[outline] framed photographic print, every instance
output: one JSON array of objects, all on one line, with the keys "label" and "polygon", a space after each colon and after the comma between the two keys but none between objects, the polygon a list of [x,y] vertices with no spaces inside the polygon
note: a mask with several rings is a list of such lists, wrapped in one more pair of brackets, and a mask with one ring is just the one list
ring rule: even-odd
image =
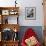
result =
[{"label": "framed photographic print", "polygon": [[9,15],[9,10],[2,10],[2,15]]},{"label": "framed photographic print", "polygon": [[25,18],[28,20],[35,20],[36,18],[36,8],[34,7],[26,7],[25,10]]}]

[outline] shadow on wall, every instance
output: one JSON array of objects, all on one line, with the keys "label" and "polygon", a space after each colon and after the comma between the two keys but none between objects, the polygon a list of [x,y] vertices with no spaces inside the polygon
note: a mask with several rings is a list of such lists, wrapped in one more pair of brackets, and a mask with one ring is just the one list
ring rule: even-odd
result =
[{"label": "shadow on wall", "polygon": [[42,26],[21,26],[20,29],[19,35],[20,43],[22,39],[25,32],[28,28],[31,28],[35,31],[40,42],[43,43],[43,35],[42,31],[43,33]]}]

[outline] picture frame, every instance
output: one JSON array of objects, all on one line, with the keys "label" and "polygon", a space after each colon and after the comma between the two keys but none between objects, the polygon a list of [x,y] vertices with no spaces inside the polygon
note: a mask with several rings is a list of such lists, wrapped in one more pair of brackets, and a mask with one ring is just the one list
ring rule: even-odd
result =
[{"label": "picture frame", "polygon": [[11,15],[17,15],[18,12],[17,11],[13,9],[14,10],[10,10],[9,13]]},{"label": "picture frame", "polygon": [[2,10],[2,15],[9,15],[9,10]]},{"label": "picture frame", "polygon": [[34,7],[26,7],[25,10],[25,18],[28,20],[35,20],[36,18],[36,8]]}]

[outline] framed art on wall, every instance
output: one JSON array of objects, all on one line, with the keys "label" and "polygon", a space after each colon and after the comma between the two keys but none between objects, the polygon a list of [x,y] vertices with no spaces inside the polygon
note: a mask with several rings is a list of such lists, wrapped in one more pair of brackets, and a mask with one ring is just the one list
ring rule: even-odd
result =
[{"label": "framed art on wall", "polygon": [[2,15],[9,15],[9,10],[2,10]]},{"label": "framed art on wall", "polygon": [[28,19],[31,20],[35,20],[36,18],[36,8],[34,7],[26,7],[25,10],[25,17],[28,21]]}]

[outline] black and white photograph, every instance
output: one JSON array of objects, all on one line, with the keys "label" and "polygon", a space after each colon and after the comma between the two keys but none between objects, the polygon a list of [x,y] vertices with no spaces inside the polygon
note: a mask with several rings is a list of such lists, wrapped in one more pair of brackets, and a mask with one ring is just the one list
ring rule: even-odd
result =
[{"label": "black and white photograph", "polygon": [[25,18],[31,20],[35,20],[36,18],[36,8],[34,7],[26,7],[25,10]]}]

